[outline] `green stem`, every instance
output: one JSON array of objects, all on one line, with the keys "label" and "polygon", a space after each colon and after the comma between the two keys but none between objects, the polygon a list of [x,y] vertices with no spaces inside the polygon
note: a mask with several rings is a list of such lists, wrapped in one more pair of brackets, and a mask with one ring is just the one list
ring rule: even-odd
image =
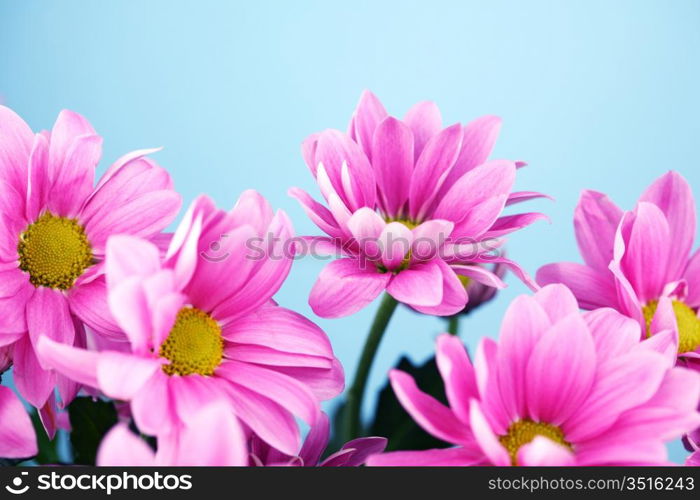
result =
[{"label": "green stem", "polygon": [[347,392],[344,413],[344,442],[360,437],[361,425],[361,410],[368,377],[380,343],[390,320],[398,304],[396,300],[388,294],[385,294],[378,309],[365,343],[353,382]]},{"label": "green stem", "polygon": [[456,336],[459,332],[459,315],[457,314],[447,318],[448,324],[447,331],[451,334]]}]

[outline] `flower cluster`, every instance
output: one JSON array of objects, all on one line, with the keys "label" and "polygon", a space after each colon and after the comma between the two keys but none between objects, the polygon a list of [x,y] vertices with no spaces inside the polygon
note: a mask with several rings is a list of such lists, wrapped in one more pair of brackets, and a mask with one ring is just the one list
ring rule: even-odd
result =
[{"label": "flower cluster", "polygon": [[[0,373],[11,370],[15,386],[0,386],[0,457],[20,463],[43,456],[38,443],[51,443],[57,432],[82,432],[75,408],[108,408],[110,419],[90,460],[99,465],[357,466],[366,465],[667,465],[666,443],[681,437],[690,451],[686,464],[698,465],[700,449],[700,254],[694,247],[696,209],[691,188],[678,172],[668,172],[651,185],[632,210],[625,212],[600,192],[584,191],[573,222],[584,263],[555,263],[540,268],[535,279],[504,253],[505,236],[546,217],[539,212],[507,213],[508,207],[547,195],[514,189],[516,174],[524,161],[490,159],[502,122],[491,115],[445,127],[434,103],[416,103],[401,120],[388,114],[376,95],[364,92],[345,132],[330,129],[307,137],[301,151],[325,202],[321,203],[297,187],[289,191],[324,234],[295,237],[291,221],[255,191],[244,191],[231,210],[222,210],[204,194],[193,201],[172,233],[164,232],[178,216],[182,202],[167,171],[152,159],[157,149],[127,153],[95,180],[103,140],[83,116],[61,111],[51,131],[35,132],[9,108],[0,106]],[[440,448],[398,446],[391,437],[367,436],[360,410],[374,354],[399,302],[419,314],[449,317],[450,326],[495,297],[509,271],[533,291],[514,300],[504,315],[498,340],[482,339],[472,361],[454,328],[438,337],[435,358],[448,403],[420,390],[420,377],[396,368],[388,376],[395,397],[418,427],[446,444]],[[310,319],[277,303],[273,298],[287,278],[302,241],[335,258],[321,271],[308,299],[316,315],[332,319],[355,313],[384,294],[340,415],[330,419],[320,404],[342,395],[347,381],[327,335]],[[92,429],[103,426],[94,412]]]}]

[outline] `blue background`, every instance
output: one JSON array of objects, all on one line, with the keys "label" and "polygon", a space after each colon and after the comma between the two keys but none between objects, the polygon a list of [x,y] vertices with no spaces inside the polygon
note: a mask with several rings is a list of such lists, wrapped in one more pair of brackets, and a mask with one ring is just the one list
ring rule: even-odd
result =
[{"label": "blue background", "polygon": [[[296,1],[220,2],[208,1],[0,1],[0,95],[36,129],[49,128],[62,107],[83,113],[105,138],[104,167],[123,153],[137,148],[165,146],[155,159],[170,170],[187,203],[200,193],[209,193],[221,206],[231,207],[242,190],[254,187],[293,217],[298,234],[319,233],[285,191],[292,185],[319,194],[298,150],[305,135],[329,127],[344,129],[363,88],[373,89],[391,113],[400,116],[417,100],[436,100],[447,124],[487,114],[501,115],[505,124],[494,156],[528,160],[529,167],[520,171],[517,188],[547,192],[558,200],[530,203],[528,208],[546,211],[552,218],[510,238],[509,254],[532,273],[545,262],[579,259],[570,220],[582,187],[608,192],[622,207],[630,208],[643,188],[668,169],[677,169],[696,187],[700,182],[697,156],[699,97],[700,1],[429,1]],[[419,362],[432,353],[434,337],[445,328],[442,321],[401,310],[392,322],[371,378],[372,398],[365,409],[373,410],[375,389],[384,383],[386,372],[403,353]],[[327,331],[350,379],[376,305],[343,320],[315,320]],[[509,276],[510,288],[462,324],[463,337],[472,347],[481,335],[496,335],[504,309],[515,295],[526,292],[524,286]],[[305,299],[324,262],[305,260],[298,262],[278,296],[280,303],[313,317]]]}]

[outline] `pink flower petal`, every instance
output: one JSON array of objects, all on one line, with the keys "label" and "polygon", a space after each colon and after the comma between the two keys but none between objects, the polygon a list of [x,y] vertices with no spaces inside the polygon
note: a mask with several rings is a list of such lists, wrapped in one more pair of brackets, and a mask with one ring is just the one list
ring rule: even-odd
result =
[{"label": "pink flower petal", "polygon": [[420,391],[412,377],[406,373],[396,370],[392,370],[389,375],[392,387],[399,401],[405,409],[418,424],[428,432],[438,438],[454,444],[469,444],[474,440],[469,425],[462,421],[448,408],[432,397]]},{"label": "pink flower petal", "polygon": [[562,262],[563,263],[548,264],[542,267],[537,271],[536,278],[537,282],[543,286],[556,283],[561,283],[565,285],[572,291],[582,308],[588,310],[603,307],[614,307],[617,303],[617,295],[614,278],[607,270],[601,270],[578,263]]},{"label": "pink flower petal", "polygon": [[27,165],[30,155],[34,136],[29,126],[13,111],[8,107],[0,106],[0,161],[4,166],[6,179],[15,189],[21,190],[26,186],[27,172]]},{"label": "pink flower petal", "polygon": [[99,357],[99,353],[75,347],[57,342],[46,336],[40,336],[37,346],[37,353],[42,365],[48,369],[53,369],[77,382],[87,385],[93,388],[98,388],[99,384],[97,380],[97,369]]},{"label": "pink flower petal", "polygon": [[451,185],[467,172],[480,165],[486,162],[491,153],[497,139],[499,135],[502,122],[499,117],[487,115],[474,120],[463,127],[463,139],[461,149],[453,170],[450,174],[445,184],[445,190],[449,189]]},{"label": "pink flower petal", "polygon": [[622,216],[622,210],[615,205],[607,196],[601,193],[589,190],[585,190],[582,194],[575,211],[574,220],[575,233],[581,255],[588,266],[601,270],[607,270],[609,264],[613,257],[613,245],[617,228]]},{"label": "pink flower petal", "polygon": [[35,456],[38,450],[34,429],[28,414],[20,401],[9,387],[0,386],[0,420],[3,424],[0,427],[0,456],[7,458],[29,458]]},{"label": "pink flower petal", "polygon": [[373,455],[368,458],[366,462],[366,466],[413,467],[435,467],[439,466],[454,467],[460,467],[478,465],[482,465],[484,455],[480,456],[469,449],[461,447],[455,448],[433,449],[418,451],[397,451]]},{"label": "pink flower petal", "polygon": [[437,306],[442,302],[443,284],[443,277],[441,267],[434,261],[413,265],[408,269],[401,271],[395,275],[388,285],[387,292],[400,302],[417,306]]},{"label": "pink flower petal", "polygon": [[442,119],[440,111],[437,105],[433,102],[427,101],[423,101],[412,106],[406,114],[403,121],[409,126],[413,133],[415,140],[415,149],[414,160],[417,161],[430,138],[439,133],[442,127]]},{"label": "pink flower petal", "polygon": [[113,351],[105,351],[100,354],[97,364],[97,376],[99,387],[107,396],[117,399],[127,401],[131,400],[134,396],[162,365],[162,360],[137,356]]},{"label": "pink flower petal", "polygon": [[486,419],[480,406],[476,400],[472,400],[470,411],[471,426],[476,440],[484,453],[488,458],[493,466],[504,466],[511,465],[511,460],[507,451],[500,443]]},{"label": "pink flower petal", "polygon": [[19,392],[29,403],[38,408],[42,407],[54,390],[55,384],[55,374],[43,368],[38,359],[28,335],[13,343],[13,376],[15,384]]},{"label": "pink flower petal", "polygon": [[519,449],[517,457],[518,465],[525,466],[551,467],[552,466],[570,466],[575,465],[575,455],[567,448],[558,444],[543,436],[536,436],[532,441],[524,445]]},{"label": "pink flower petal", "polygon": [[399,216],[403,207],[409,196],[409,189],[414,163],[414,138],[410,128],[402,122],[392,117],[387,117],[377,126],[372,143],[372,164],[374,168],[379,191],[385,199],[380,200],[383,204],[385,213],[394,216]]},{"label": "pink flower petal", "polygon": [[105,467],[141,466],[146,467],[155,465],[155,455],[147,443],[142,439],[133,434],[123,422],[114,426],[104,437],[99,447],[96,462],[98,466]]},{"label": "pink flower petal", "polygon": [[385,289],[392,275],[388,273],[380,273],[374,268],[362,269],[360,260],[355,259],[339,259],[330,263],[321,271],[309,297],[309,303],[315,314],[327,318],[335,318],[349,315],[355,313],[369,304]]},{"label": "pink flower petal", "polygon": [[238,385],[271,399],[284,408],[310,425],[314,425],[319,417],[320,409],[318,402],[311,391],[302,383],[291,377],[266,368],[251,364],[231,360],[227,360],[217,368],[216,375],[225,378]]},{"label": "pink flower petal", "polygon": [[653,203],[662,211],[669,225],[669,235],[673,244],[669,250],[668,281],[678,279],[684,270],[685,262],[691,250],[695,236],[696,222],[696,208],[691,188],[687,181],[677,172],[671,171],[656,180],[640,197],[640,201]]},{"label": "pink flower petal", "polygon": [[416,163],[409,191],[410,216],[414,220],[422,220],[448,175],[457,158],[462,141],[462,127],[458,123],[443,130],[428,141]]},{"label": "pink flower petal", "polygon": [[469,423],[469,410],[470,400],[478,397],[478,392],[474,370],[466,352],[465,347],[457,337],[447,334],[443,334],[438,337],[437,343],[436,356],[437,365],[445,385],[445,390],[451,409],[459,419],[466,423]]},{"label": "pink flower petal", "polygon": [[372,153],[372,140],[376,129],[380,122],[387,116],[387,112],[377,97],[369,90],[365,90],[361,96],[353,116],[352,125],[353,123],[352,137],[361,147],[368,158]]},{"label": "pink flower petal", "polygon": [[[533,420],[546,422],[558,426],[580,410],[580,406],[591,390],[596,374],[596,358],[594,342],[586,324],[577,309],[557,322],[537,343],[533,350],[527,365],[526,380],[527,402],[528,414]],[[551,314],[552,308],[544,307]],[[536,294],[536,298],[540,296],[541,292]],[[565,335],[566,341],[561,342]]]},{"label": "pink flower petal", "polygon": [[665,284],[669,281],[667,272],[671,245],[669,224],[664,215],[657,206],[646,202],[640,202],[634,214],[629,220],[628,235],[624,234],[625,223],[620,224],[626,246],[624,254],[620,260],[620,266],[642,301],[652,300],[659,297]]}]

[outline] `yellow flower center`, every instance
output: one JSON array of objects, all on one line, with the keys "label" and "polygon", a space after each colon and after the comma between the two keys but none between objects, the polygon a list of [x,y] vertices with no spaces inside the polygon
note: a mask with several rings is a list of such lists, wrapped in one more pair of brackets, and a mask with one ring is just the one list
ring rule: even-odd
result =
[{"label": "yellow flower center", "polygon": [[524,419],[515,422],[510,425],[506,434],[499,437],[499,441],[507,450],[510,456],[512,465],[517,466],[517,455],[519,450],[522,446],[531,442],[537,436],[543,436],[573,451],[572,445],[565,440],[563,431],[558,427],[546,423],[533,421],[528,419]]},{"label": "yellow flower center", "polygon": [[417,227],[420,224],[417,222],[415,222],[409,219],[401,218],[385,218],[386,223],[397,222],[405,226],[409,229],[411,230]]},{"label": "yellow flower center", "polygon": [[222,360],[224,345],[219,324],[208,314],[194,307],[183,307],[178,313],[175,323],[164,343],[160,346],[159,355],[169,360],[171,364],[163,365],[162,370],[169,375],[187,375],[196,374],[211,376]]},{"label": "yellow flower center", "polygon": [[[677,324],[679,338],[678,353],[680,354],[697,350],[700,345],[700,320],[694,310],[681,301],[673,300],[672,305]],[[658,300],[651,300],[643,308],[643,313],[645,320],[647,337],[651,336],[651,325],[658,306]]]},{"label": "yellow flower center", "polygon": [[30,275],[30,282],[37,287],[41,286],[64,290],[70,289],[74,283],[93,262],[92,250],[84,229],[77,220],[58,216],[45,212],[34,222],[29,225],[20,235],[18,246],[19,262],[19,268]]},{"label": "yellow flower center", "polygon": [[468,277],[463,275],[458,274],[457,276],[460,281],[464,287],[466,289],[469,285],[471,281],[472,280]]}]

